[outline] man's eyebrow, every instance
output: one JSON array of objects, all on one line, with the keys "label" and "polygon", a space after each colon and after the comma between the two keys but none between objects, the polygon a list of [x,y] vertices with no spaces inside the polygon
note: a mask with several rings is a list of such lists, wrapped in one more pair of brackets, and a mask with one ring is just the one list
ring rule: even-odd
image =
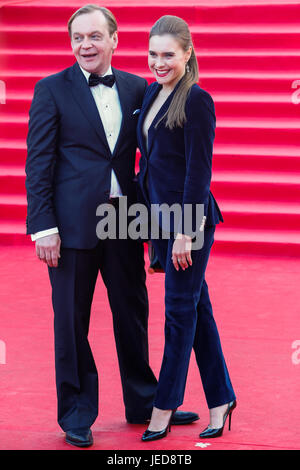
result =
[{"label": "man's eyebrow", "polygon": [[[88,35],[98,34],[102,35],[103,34],[99,31],[97,30],[95,31],[91,31],[93,32],[88,33]],[[81,35],[84,33],[77,32],[73,32],[73,35]]]}]

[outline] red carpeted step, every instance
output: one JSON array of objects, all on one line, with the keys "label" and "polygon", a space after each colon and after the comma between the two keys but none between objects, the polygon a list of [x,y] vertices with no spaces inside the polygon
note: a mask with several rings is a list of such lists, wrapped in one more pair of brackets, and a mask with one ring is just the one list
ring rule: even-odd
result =
[{"label": "red carpeted step", "polygon": [[232,254],[236,253],[252,255],[281,256],[300,257],[300,245],[299,243],[300,231],[294,232],[292,234],[284,230],[280,234],[280,232],[268,230],[246,230],[228,229],[218,226],[215,237],[215,244],[213,249],[215,253],[228,253]]},{"label": "red carpeted step", "polygon": [[[228,93],[226,94],[212,93],[219,125],[225,118],[245,120],[253,125],[262,126],[264,125],[265,120],[273,125],[283,125],[287,127],[289,122],[292,125],[299,125],[299,108],[291,102],[291,92],[281,96],[277,94],[272,95],[262,94],[242,94]],[[5,112],[0,112],[0,119],[9,121],[15,116],[19,119],[27,120],[32,97],[32,93],[17,93],[11,94],[7,94],[7,102],[5,106]]]},{"label": "red carpeted step", "polygon": [[299,108],[291,102],[291,92],[289,91],[286,95],[278,96],[278,94],[271,95],[263,94],[247,94],[230,94],[228,93],[226,97],[222,94],[214,93],[212,94],[215,104],[216,115],[218,120],[218,124],[226,118],[245,120],[253,125],[262,126],[266,123],[275,126],[281,125],[288,127],[295,125],[300,126],[299,121]]},{"label": "red carpeted step", "polygon": [[[215,101],[217,121],[212,189],[222,208],[226,222],[221,229],[222,236],[216,244],[226,250],[232,245],[232,250],[250,248],[254,250],[266,244],[270,253],[276,251],[284,238],[283,234],[291,232],[295,235],[299,227],[299,172],[300,168],[299,115],[297,95],[297,80],[299,73],[299,6],[283,1],[276,4],[219,0],[210,2],[166,1],[163,5],[149,1],[122,2],[111,0],[108,5],[116,15],[119,25],[119,46],[113,61],[113,65],[153,80],[147,66],[148,29],[161,14],[174,14],[184,17],[190,24],[199,61],[200,85],[212,94]],[[72,1],[62,3],[53,1],[41,4],[37,1],[21,4],[12,3],[2,8],[2,22],[0,26],[1,43],[0,47],[2,76],[6,86],[6,104],[0,107],[1,136],[0,141],[0,216],[6,223],[5,237],[9,236],[8,222],[17,223],[24,215],[26,140],[29,108],[36,80],[74,63],[66,26],[67,20],[80,3]],[[288,252],[298,243],[288,243]],[[277,233],[275,239],[268,227]],[[258,232],[257,221],[259,217],[261,225]]]},{"label": "red carpeted step", "polygon": [[0,220],[4,220],[19,221],[25,223],[27,211],[27,202],[26,197],[22,194],[23,195],[18,195],[12,194],[14,195],[0,195]]},{"label": "red carpeted step", "polygon": [[[290,99],[291,104],[296,105],[292,103],[292,96],[297,90],[292,88],[292,84],[296,81],[294,76],[279,73],[273,74],[248,74],[247,76],[235,73],[224,72],[223,74],[209,73],[205,74],[201,72],[199,84],[214,96],[215,93],[221,93],[228,96],[240,94],[254,97],[258,94],[262,94],[272,100],[275,94],[278,100],[281,98],[286,100]],[[7,100],[12,99],[17,95],[24,96],[32,96],[35,83],[46,75],[42,73],[33,72],[29,70],[22,75],[22,87],[20,90],[20,75],[15,71],[2,71],[1,78],[6,84],[7,92]],[[141,76],[145,77],[149,82],[153,82],[153,77],[146,67]]]},{"label": "red carpeted step", "polygon": [[[256,123],[238,120],[236,122],[232,121],[223,121],[220,119],[217,126],[215,140],[216,144],[225,145],[234,142],[238,145],[240,144],[251,145],[252,142],[256,142],[259,145],[268,145],[287,146],[285,145],[295,146],[299,141],[299,131],[300,127],[299,123],[290,121],[289,123],[273,123],[261,122],[260,126]],[[24,122],[22,118],[12,118],[7,120],[1,132],[1,137],[5,139],[21,139],[25,140],[28,132],[28,118]],[[0,115],[0,124],[3,123]]]},{"label": "red carpeted step", "polygon": [[[263,179],[258,177],[247,178],[247,176],[240,175],[236,178],[232,176],[228,178],[220,173],[215,172],[212,184],[212,190],[215,196],[220,202],[227,199],[231,200],[235,198],[238,200],[271,201],[300,201],[300,187],[299,182],[288,178],[278,178],[278,181],[271,181],[270,178]],[[0,184],[2,194],[24,194],[25,188],[25,173],[22,168],[10,168],[4,170],[0,168]]]},{"label": "red carpeted step", "polygon": [[215,171],[232,171],[230,172],[241,171],[260,172],[260,174],[276,172],[282,172],[283,169],[291,173],[299,174],[300,170],[300,157],[292,157],[281,155],[282,156],[271,155],[273,156],[260,154],[256,155],[249,155],[241,153],[237,155],[224,154],[219,154],[215,152],[213,160],[213,167]]},{"label": "red carpeted step", "polygon": [[299,184],[291,184],[288,180],[285,182],[277,183],[249,181],[246,182],[242,181],[218,181],[212,180],[212,191],[217,200],[220,201],[220,206],[223,201],[235,199],[239,201],[253,201],[276,202],[285,201],[292,202],[300,200],[300,188]]},{"label": "red carpeted step", "polygon": [[258,212],[257,208],[250,212],[245,205],[245,208],[241,207],[239,211],[234,207],[230,209],[224,210],[224,205],[221,206],[222,212],[225,224],[225,227],[229,227],[238,229],[241,227],[250,231],[253,227],[257,227],[262,230],[285,230],[300,233],[300,213],[291,213],[281,212],[279,208],[275,212],[269,213],[266,208],[261,212]]},{"label": "red carpeted step", "polygon": [[[105,5],[112,10],[120,23],[132,23],[133,19],[131,6],[134,10],[134,20],[138,23],[143,21],[150,25],[161,15],[166,14],[185,15],[190,23],[206,24],[217,23],[221,24],[226,23],[234,26],[242,22],[256,25],[259,19],[263,18],[264,23],[272,25],[276,24],[297,23],[297,17],[299,13],[298,5],[291,2],[272,3],[270,8],[270,2],[252,2],[248,5],[246,1],[235,2],[193,1],[165,1],[163,7],[159,1],[143,1],[136,2],[132,1],[115,2],[109,1]],[[19,5],[12,4],[3,8],[3,21],[16,23],[16,14],[19,14],[22,21],[31,24],[58,24],[65,23],[76,9],[83,5],[79,2],[63,2],[48,2],[32,2]]]},{"label": "red carpeted step", "polygon": [[25,194],[25,173],[24,169],[16,167],[12,167],[8,168],[0,168],[0,180],[1,196],[8,194],[11,195],[16,195],[20,196]]},{"label": "red carpeted step", "polygon": [[[245,74],[250,73],[276,73],[279,69],[281,73],[286,73],[293,77],[297,77],[300,72],[299,60],[300,52],[290,53],[286,52],[284,56],[269,56],[267,53],[258,57],[255,52],[251,55],[230,55],[228,52],[227,55],[202,53],[198,60],[201,73],[222,73],[228,70],[232,73],[241,73]],[[12,70],[19,73],[25,73],[28,69],[27,63],[30,63],[30,70],[33,72],[47,74],[55,73],[74,63],[74,57],[71,50],[60,53],[55,50],[43,50],[42,55],[38,50],[33,53],[15,50],[14,54],[8,49],[4,64],[5,69],[8,71]],[[147,66],[147,54],[146,50],[141,52],[134,50],[129,53],[120,49],[113,57],[112,65],[118,68],[122,69],[126,68],[129,72],[140,74]]]},{"label": "red carpeted step", "polygon": [[0,223],[0,244],[11,245],[16,245],[25,244],[32,245],[32,242],[29,236],[26,235],[26,227],[25,223],[21,221],[1,220]]},{"label": "red carpeted step", "polygon": [[[286,30],[280,26],[272,28],[267,31],[241,24],[238,29],[221,25],[207,27],[199,26],[192,26],[191,30],[194,44],[201,59],[201,53],[208,52],[212,55],[218,53],[233,53],[237,54],[246,51],[258,54],[257,55],[269,53],[278,50],[278,54],[287,52],[291,54],[296,54],[299,52],[300,40],[300,34],[298,26],[290,27]],[[0,27],[0,32],[5,39],[2,42],[1,46],[4,50],[25,48],[33,50],[48,49],[50,44],[54,48],[61,52],[71,50],[70,40],[65,23],[60,26],[52,27],[47,30],[40,25],[28,27],[16,24],[11,26]],[[119,45],[117,50],[135,50],[140,51],[144,54],[147,49],[149,36],[150,24],[148,26],[142,25],[138,25],[134,27],[130,26],[121,25],[119,29]]]},{"label": "red carpeted step", "polygon": [[0,142],[0,166],[4,164],[8,166],[10,165],[14,166],[18,165],[23,167],[24,169],[26,158],[27,150],[24,145],[23,148],[15,148],[12,143],[11,145],[10,143],[10,148],[4,147]]}]

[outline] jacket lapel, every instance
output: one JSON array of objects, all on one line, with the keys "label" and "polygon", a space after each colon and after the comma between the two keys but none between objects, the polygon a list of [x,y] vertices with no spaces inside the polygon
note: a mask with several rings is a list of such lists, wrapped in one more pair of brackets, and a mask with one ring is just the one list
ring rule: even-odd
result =
[{"label": "jacket lapel", "polygon": [[146,142],[143,131],[143,126],[145,118],[149,109],[161,88],[157,83],[152,88],[151,92],[145,97],[139,118],[138,123],[138,129],[139,145],[142,153],[146,156],[149,154],[149,131],[148,134],[148,151],[146,146]]},{"label": "jacket lapel", "polygon": [[113,74],[115,75],[116,82],[122,114],[122,120],[119,135],[113,151],[113,158],[117,153],[120,145],[124,134],[126,129],[126,122],[131,118],[130,114],[131,108],[130,104],[131,102],[131,97],[132,89],[129,85],[125,78],[120,74],[118,70],[112,67]]},{"label": "jacket lapel", "polygon": [[89,122],[91,126],[96,132],[98,136],[107,149],[109,157],[111,154],[110,149],[108,144],[102,122],[96,105],[88,84],[85,77],[81,71],[77,62],[71,69],[70,82],[71,80],[71,91],[75,100],[79,105],[82,111],[86,118]]},{"label": "jacket lapel", "polygon": [[[152,147],[156,132],[157,128],[156,125],[158,122],[164,115],[168,109],[169,106],[175,92],[179,84],[178,83],[163,104],[154,118],[148,130],[148,150],[145,149],[145,140],[146,139],[142,138],[142,143],[144,148],[145,154],[149,157]],[[142,110],[139,122],[139,131],[143,138],[143,124],[147,113],[162,87],[162,86],[157,83],[156,82],[156,86],[153,86],[153,91],[149,95],[149,96],[145,102]],[[161,122],[157,125],[159,126],[163,123]]]}]

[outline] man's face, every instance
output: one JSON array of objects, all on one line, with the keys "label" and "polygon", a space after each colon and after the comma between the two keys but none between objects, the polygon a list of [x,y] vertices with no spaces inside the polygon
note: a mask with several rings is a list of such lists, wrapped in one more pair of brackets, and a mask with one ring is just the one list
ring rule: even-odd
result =
[{"label": "man's face", "polygon": [[71,31],[71,43],[74,55],[79,65],[88,72],[102,75],[106,72],[110,65],[113,52],[117,46],[118,40],[117,31],[110,37],[107,21],[102,12],[100,11],[92,11],[94,12],[80,15],[73,20]]}]

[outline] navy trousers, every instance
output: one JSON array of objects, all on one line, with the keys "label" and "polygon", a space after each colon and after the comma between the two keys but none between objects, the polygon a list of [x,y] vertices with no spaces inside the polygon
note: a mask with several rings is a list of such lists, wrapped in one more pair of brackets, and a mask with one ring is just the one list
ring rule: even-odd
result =
[{"label": "navy trousers", "polygon": [[154,239],[152,242],[159,260],[165,271],[165,343],[163,359],[156,393],[154,402],[154,406],[160,409],[174,409],[180,406],[183,401],[190,358],[192,347],[194,350],[208,406],[210,408],[222,405],[236,399],[223,355],[219,336],[212,309],[205,277],[205,272],[214,238],[215,226],[205,228],[204,244],[201,250],[192,250],[192,258],[193,264],[184,271],[180,268],[179,272],[175,270],[171,259],[174,240]]},{"label": "navy trousers", "polygon": [[[149,365],[148,358],[148,298],[145,284],[146,274],[144,268],[144,253],[143,244],[133,240],[100,240],[95,249],[87,250],[62,249],[58,268],[48,268],[52,287],[52,299],[54,311],[55,351],[56,380],[58,404],[58,422],[65,432],[74,428],[91,427],[98,414],[98,375],[88,338],[91,307],[97,276],[100,271],[106,287],[113,318],[113,324],[121,377],[126,418],[132,422],[139,422],[150,418],[157,381]],[[102,315],[98,310],[95,314]]]}]

